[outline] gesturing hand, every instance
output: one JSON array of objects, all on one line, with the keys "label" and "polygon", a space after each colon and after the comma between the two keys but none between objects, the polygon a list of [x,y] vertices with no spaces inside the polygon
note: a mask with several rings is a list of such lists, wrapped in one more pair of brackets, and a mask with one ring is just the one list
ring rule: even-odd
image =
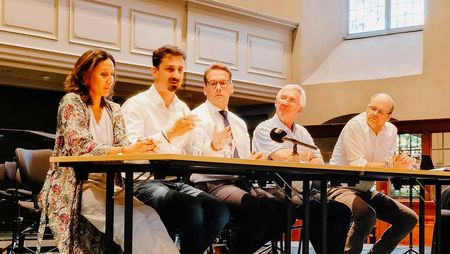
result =
[{"label": "gesturing hand", "polygon": [[167,138],[170,142],[177,137],[182,135],[190,131],[196,127],[196,122],[200,120],[199,119],[196,115],[189,115],[181,118],[177,120],[173,126],[166,132]]},{"label": "gesturing hand", "polygon": [[225,127],[223,130],[219,131],[218,131],[216,126],[214,126],[213,135],[211,143],[211,148],[215,151],[221,150],[223,145],[223,141],[229,139],[233,138],[232,137],[231,127],[229,126]]}]

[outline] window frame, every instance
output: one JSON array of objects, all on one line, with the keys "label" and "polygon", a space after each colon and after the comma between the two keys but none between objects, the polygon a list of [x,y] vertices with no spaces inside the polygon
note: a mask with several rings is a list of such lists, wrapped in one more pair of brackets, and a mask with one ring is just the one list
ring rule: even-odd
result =
[{"label": "window frame", "polygon": [[[423,31],[423,25],[398,28],[390,29],[391,10],[391,0],[385,0],[385,29],[376,31],[364,32],[349,34],[349,0],[345,0],[345,33],[344,40],[358,39],[365,38],[380,36],[411,32]],[[427,0],[424,0],[424,15],[426,12]]]}]

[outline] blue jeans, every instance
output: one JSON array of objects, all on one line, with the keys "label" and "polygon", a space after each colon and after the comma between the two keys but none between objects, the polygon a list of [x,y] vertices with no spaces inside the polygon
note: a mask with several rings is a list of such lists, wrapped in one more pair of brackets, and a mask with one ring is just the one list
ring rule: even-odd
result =
[{"label": "blue jeans", "polygon": [[134,187],[135,196],[144,203],[152,207],[157,211],[172,238],[177,233],[181,233],[181,248],[180,253],[185,254],[200,254],[204,252],[222,230],[228,221],[230,216],[227,206],[210,195],[189,185],[179,182],[174,182],[151,180],[135,182]]}]

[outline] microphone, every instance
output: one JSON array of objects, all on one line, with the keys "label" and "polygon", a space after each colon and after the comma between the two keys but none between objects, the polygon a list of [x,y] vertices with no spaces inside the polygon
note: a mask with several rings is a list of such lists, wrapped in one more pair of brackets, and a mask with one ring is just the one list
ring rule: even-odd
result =
[{"label": "microphone", "polygon": [[299,141],[297,139],[289,137],[287,137],[287,132],[279,128],[275,128],[271,130],[270,134],[270,138],[274,141],[278,142],[279,143],[283,143],[284,141],[288,141],[294,144],[300,145],[311,149],[315,150],[319,149],[316,146]]}]

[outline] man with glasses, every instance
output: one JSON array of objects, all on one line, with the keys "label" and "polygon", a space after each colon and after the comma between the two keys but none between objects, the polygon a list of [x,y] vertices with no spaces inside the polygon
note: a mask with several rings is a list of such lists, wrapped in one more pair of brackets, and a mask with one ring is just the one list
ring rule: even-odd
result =
[{"label": "man with glasses", "polygon": [[[418,219],[416,214],[409,208],[386,195],[375,190],[374,181],[361,181],[353,187],[333,187],[329,189],[329,197],[348,206],[352,210],[353,222],[346,242],[345,253],[352,254],[361,253],[364,241],[375,224],[377,218],[391,225],[374,245],[369,253],[391,253],[402,239],[409,234],[416,224]],[[330,164],[362,166],[384,167],[386,156],[391,157],[396,150],[397,138],[397,128],[388,121],[391,119],[394,108],[394,101],[389,95],[383,93],[372,95],[366,111],[352,118],[344,127],[335,146]],[[410,168],[411,160],[407,155],[403,154],[394,157],[393,166],[397,168]]]},{"label": "man with glasses", "polygon": [[[304,147],[298,147],[298,155],[293,153],[294,144],[287,142],[279,143],[271,140],[270,133],[272,129],[277,128],[284,130],[288,136],[308,144],[315,145],[312,137],[304,127],[295,123],[295,119],[299,116],[306,104],[306,94],[302,87],[296,84],[289,84],[280,89],[276,97],[275,104],[276,112],[273,117],[259,124],[254,131],[253,144],[253,149],[263,152],[269,159],[279,161],[305,162],[316,163],[323,163],[322,157],[319,150],[312,151]],[[349,209],[344,205],[338,202],[332,200],[328,200],[327,228],[328,237],[327,244],[327,253],[334,254],[342,254],[349,227],[351,214]],[[317,190],[312,189],[310,195],[311,199],[310,204],[310,239],[316,253],[323,253],[322,248],[322,207],[320,201],[320,194]],[[301,194],[302,187],[300,181],[293,184],[298,193],[292,197],[292,201],[295,206],[295,214],[300,220],[304,215],[303,197]],[[284,193],[277,188],[265,189],[281,200],[285,199]]]},{"label": "man with glasses", "polygon": [[[285,207],[283,203],[273,196],[260,188],[254,186],[246,179],[238,176],[202,174],[192,174],[191,179],[197,188],[201,189],[227,204],[238,227],[235,253],[252,253],[258,250],[261,246],[275,237],[280,236],[285,226]],[[201,118],[197,125],[199,133],[204,133],[207,141],[203,153],[210,156],[223,156],[224,146],[231,141],[234,145],[229,154],[233,158],[266,159],[261,153],[250,153],[250,139],[245,122],[235,114],[229,111],[228,106],[229,99],[234,90],[231,71],[223,64],[216,63],[208,67],[204,74],[204,83],[203,92],[206,97],[206,101],[191,112]]]}]

